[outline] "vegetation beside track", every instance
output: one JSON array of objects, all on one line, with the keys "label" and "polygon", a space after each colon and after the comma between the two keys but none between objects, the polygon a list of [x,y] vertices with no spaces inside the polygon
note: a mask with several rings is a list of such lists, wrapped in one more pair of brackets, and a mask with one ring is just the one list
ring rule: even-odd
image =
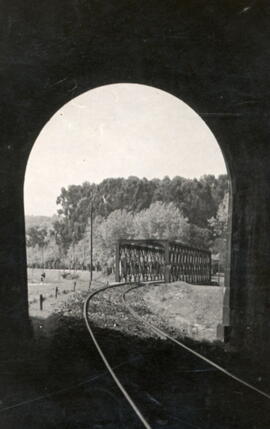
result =
[{"label": "vegetation beside track", "polygon": [[170,327],[174,328],[182,333],[182,335],[190,337],[196,340],[204,340],[213,341],[217,340],[217,326],[222,323],[223,288],[219,286],[192,285],[181,281],[173,283],[155,286],[148,286],[143,294],[144,301],[148,308],[161,319]]},{"label": "vegetation beside track", "polygon": [[[130,299],[136,310],[145,317],[150,318],[158,325],[162,324],[168,328],[173,328],[182,336],[187,336],[197,340],[207,340],[212,341],[216,340],[216,332],[218,323],[222,321],[222,310],[223,288],[216,286],[199,286],[190,285],[184,282],[178,282],[166,285],[154,285],[132,291]],[[109,281],[113,281],[113,276],[106,276],[100,273],[94,273],[94,279],[89,289],[89,273],[84,271],[77,271],[78,279],[62,279],[60,270],[46,270],[46,279],[44,283],[40,282],[41,269],[28,269],[29,284],[28,288],[29,294],[29,300],[30,316],[46,319],[50,314],[58,312],[73,315],[81,315],[81,309],[84,298],[91,290],[96,290]],[[115,329],[125,330],[125,316],[121,303],[120,289],[113,296],[109,306],[106,301],[109,293],[105,292],[102,297],[96,296],[91,307],[93,320],[99,326]],[[40,294],[44,297],[43,309],[40,310]]]}]

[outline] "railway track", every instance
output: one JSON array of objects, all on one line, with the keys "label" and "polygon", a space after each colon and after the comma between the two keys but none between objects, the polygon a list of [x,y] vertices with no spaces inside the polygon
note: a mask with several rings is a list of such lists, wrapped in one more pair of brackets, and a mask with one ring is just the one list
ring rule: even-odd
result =
[{"label": "railway track", "polygon": [[145,428],[148,429],[152,429],[152,428],[145,418],[140,410],[123,385],[110,364],[100,346],[98,341],[95,336],[90,324],[88,315],[89,311],[89,306],[90,302],[96,295],[105,291],[111,289],[117,288],[122,286],[122,284],[117,284],[115,285],[108,285],[90,294],[87,298],[85,302],[83,311],[84,317],[88,331],[97,350],[107,369],[108,370],[117,386],[120,390]]},{"label": "railway track", "polygon": [[126,298],[127,294],[135,289],[145,286],[142,284],[133,287],[129,289],[123,293],[122,298],[123,302],[136,319],[143,323],[146,327],[154,332],[176,344],[178,346],[186,350],[195,356],[204,361],[213,367],[227,376],[233,379],[239,383],[252,390],[264,397],[270,400],[270,394],[265,392],[233,374],[214,362],[187,346],[164,331],[148,322],[138,315],[139,314],[132,309],[131,305],[127,303],[127,299]]},{"label": "railway track", "polygon": [[[226,429],[270,429],[269,395],[256,387],[235,376],[213,362],[188,347],[166,332],[154,325],[160,326],[158,318],[141,317],[145,308],[133,305],[135,297],[140,300],[141,294],[135,290],[147,286],[147,284],[139,284],[135,285],[121,284],[104,285],[99,282],[100,288],[89,295],[84,305],[84,316],[91,331],[94,345],[97,341],[95,333],[101,338],[103,350],[98,346],[103,357],[106,361],[106,366],[112,376],[113,383],[108,376],[108,371],[98,370],[89,377],[68,385],[63,385],[42,395],[23,399],[18,402],[0,407],[0,414],[39,403],[56,396],[67,397],[67,403],[71,404],[69,397],[72,392],[77,390],[86,411],[89,403],[87,386],[96,381],[101,383],[99,391],[106,390],[109,395],[114,395],[114,381],[142,423],[140,427],[128,405],[123,405],[117,397],[119,416],[109,422],[119,428],[134,428],[142,427],[154,429],[162,427],[169,429],[207,429],[211,428]],[[84,420],[91,418],[93,422],[103,423],[104,418],[103,413],[111,418],[110,410],[116,410],[109,401],[106,408],[87,412],[87,416],[77,416],[86,424]],[[110,330],[119,311],[118,326],[121,320],[125,324],[117,327],[118,332]],[[91,311],[97,315],[94,331],[91,326]],[[104,398],[98,400],[90,387],[91,397],[103,404]],[[91,363],[99,362],[99,357],[93,353]],[[150,331],[155,334],[145,338],[145,331]],[[85,341],[86,351],[88,355],[88,338],[86,334]],[[94,296],[104,293],[102,300]],[[122,335],[123,331],[133,334],[128,336]],[[109,350],[110,356],[109,363],[106,354]],[[96,311],[101,303],[102,310]],[[167,340],[161,342],[157,337]],[[85,392],[80,392],[81,388],[86,389]],[[120,374],[121,382],[116,374]]]},{"label": "railway track", "polygon": [[[122,303],[132,316],[146,329],[154,333],[159,337],[170,341],[178,347],[194,356],[198,359],[206,363],[227,377],[233,380],[246,388],[267,399],[270,400],[270,395],[228,371],[224,368],[187,346],[187,345],[171,336],[163,330],[153,325],[143,317],[140,316],[132,307],[127,298],[130,293],[135,290],[144,287],[148,284],[141,283],[131,287],[130,287],[121,294],[121,299]],[[123,385],[110,364],[105,354],[101,348],[94,334],[91,324],[89,314],[89,307],[92,299],[97,295],[108,290],[117,289],[128,285],[123,283],[119,283],[115,284],[107,285],[92,293],[88,296],[84,304],[84,316],[87,328],[100,356],[111,375],[114,381],[126,399],[141,422],[143,427],[148,429],[152,429],[152,427],[142,413],[126,389]],[[186,426],[194,427],[192,426],[194,425],[186,423]]]}]

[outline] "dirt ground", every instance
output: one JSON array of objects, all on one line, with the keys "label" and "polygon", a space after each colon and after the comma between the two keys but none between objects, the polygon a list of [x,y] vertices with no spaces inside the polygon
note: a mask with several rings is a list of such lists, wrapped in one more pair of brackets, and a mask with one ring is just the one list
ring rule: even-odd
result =
[{"label": "dirt ground", "polygon": [[186,336],[190,337],[196,340],[204,340],[213,341],[217,339],[217,327],[222,321],[223,299],[224,289],[220,286],[191,285],[181,281],[170,284],[159,286],[149,286],[144,294],[144,299],[149,308],[152,312],[156,313],[169,325],[180,331]]},{"label": "dirt ground", "polygon": [[[28,290],[29,312],[31,318],[38,318],[46,320],[50,315],[59,312],[65,302],[82,293],[100,287],[108,282],[113,280],[113,276],[108,277],[99,272],[93,272],[93,281],[91,285],[89,285],[90,275],[88,271],[81,271],[71,272],[72,275],[76,275],[77,278],[71,279],[72,278],[63,279],[61,275],[64,271],[62,270],[45,270],[46,276],[45,281],[41,282],[41,275],[44,270],[38,269],[28,269]],[[43,300],[42,311],[40,308],[40,294],[43,297],[42,302]]]},{"label": "dirt ground", "polygon": [[[143,300],[143,306],[149,308],[150,313],[157,314],[159,318],[166,325],[175,329],[182,335],[198,340],[216,341],[217,337],[217,325],[222,322],[223,287],[219,286],[213,286],[191,285],[184,282],[176,282],[166,285],[156,285],[148,286],[144,289],[140,289],[139,298]],[[113,276],[108,277],[101,274],[103,273],[93,273],[93,282],[89,289],[89,272],[83,271],[76,272],[78,278],[74,279],[63,279],[61,276],[62,271],[58,270],[46,270],[46,278],[44,283],[40,281],[42,270],[34,269],[29,269],[28,274],[29,282],[28,286],[29,300],[29,310],[31,318],[37,318],[45,320],[51,315],[60,311],[65,303],[69,303],[69,310],[65,312],[72,312],[72,305],[81,302],[83,296],[90,290],[94,290],[110,281],[114,281]],[[40,297],[41,293],[43,298],[42,311],[40,308]],[[132,298],[133,292],[129,295],[136,305],[137,299]],[[104,319],[101,314],[101,321]],[[115,314],[111,316],[115,319]],[[106,322],[104,324],[106,328]]]}]

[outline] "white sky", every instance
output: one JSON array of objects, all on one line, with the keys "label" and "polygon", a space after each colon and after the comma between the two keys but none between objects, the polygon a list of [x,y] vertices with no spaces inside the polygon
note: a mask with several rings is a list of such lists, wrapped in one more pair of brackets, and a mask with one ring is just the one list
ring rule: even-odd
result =
[{"label": "white sky", "polygon": [[108,177],[127,177],[132,175],[150,179],[155,177],[162,178],[166,175],[172,178],[177,175],[189,178],[199,177],[205,174],[220,174],[227,173],[223,157],[215,138],[203,121],[194,111],[176,97],[153,87],[135,84],[115,84],[101,87],[87,92],[69,102],[54,115],[42,130],[35,143],[29,158],[25,179],[25,213],[29,215],[52,215],[57,211],[56,200],[62,186],[66,187],[71,184],[81,184],[85,181],[98,183]]}]

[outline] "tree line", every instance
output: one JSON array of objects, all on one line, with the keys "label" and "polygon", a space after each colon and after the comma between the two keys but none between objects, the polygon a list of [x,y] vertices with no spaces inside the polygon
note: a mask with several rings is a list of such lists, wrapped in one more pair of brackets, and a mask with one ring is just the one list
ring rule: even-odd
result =
[{"label": "tree line", "polygon": [[33,221],[27,225],[26,232],[28,264],[37,266],[41,264],[52,267],[69,267],[86,268],[89,263],[89,239],[90,229],[89,220],[91,210],[94,218],[93,228],[94,244],[94,263],[98,266],[103,266],[113,265],[115,244],[118,238],[166,238],[179,241],[197,247],[208,249],[225,257],[225,244],[227,232],[228,206],[228,179],[226,175],[206,175],[198,179],[188,179],[178,176],[171,179],[167,176],[163,179],[140,179],[134,176],[127,178],[106,178],[99,184],[86,182],[81,185],[71,185],[66,188],[62,188],[57,200],[58,210],[57,215],[50,219],[33,225]]}]

